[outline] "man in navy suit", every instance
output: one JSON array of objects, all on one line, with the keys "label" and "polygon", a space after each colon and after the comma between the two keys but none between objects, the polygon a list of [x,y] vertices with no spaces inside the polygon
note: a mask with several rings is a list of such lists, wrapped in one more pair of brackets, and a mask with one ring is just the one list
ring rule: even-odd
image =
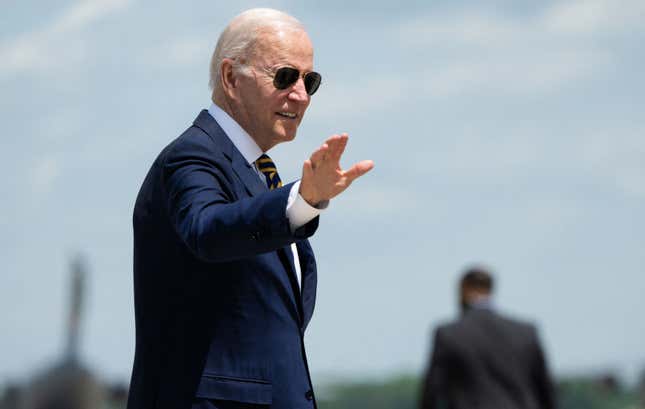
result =
[{"label": "man in navy suit", "polygon": [[128,409],[177,408],[260,408],[291,409],[316,407],[303,341],[304,333],[314,309],[317,277],[314,255],[307,240],[318,228],[318,216],[332,199],[374,166],[371,161],[361,161],[345,171],[338,165],[348,139],[346,134],[330,136],[304,163],[300,181],[282,186],[276,166],[266,152],[278,143],[294,140],[298,126],[322,78],[313,69],[313,47],[302,25],[294,18],[276,10],[254,9],[235,17],[220,36],[211,63],[212,106],[199,114],[191,126],[160,153],[144,180],[134,208],[134,283],[136,330],[136,347],[128,405]]},{"label": "man in navy suit", "polygon": [[424,380],[420,405],[421,409],[449,408],[454,409],[555,409],[556,403],[553,385],[535,327],[531,324],[508,318],[495,311],[491,299],[493,280],[489,272],[482,267],[474,267],[464,273],[459,288],[462,316],[455,322],[438,327],[435,332],[433,350],[427,372]]}]

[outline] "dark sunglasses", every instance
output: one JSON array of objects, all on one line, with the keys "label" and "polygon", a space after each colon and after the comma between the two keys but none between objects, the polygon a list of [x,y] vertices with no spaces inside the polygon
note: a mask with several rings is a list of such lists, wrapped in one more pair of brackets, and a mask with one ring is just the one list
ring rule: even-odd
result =
[{"label": "dark sunglasses", "polygon": [[[299,70],[291,67],[280,67],[275,73],[273,81],[275,88],[282,90],[288,88],[298,81],[301,75]],[[321,83],[321,76],[318,72],[308,72],[302,75],[304,81],[305,89],[308,95],[313,95],[319,87]]]}]

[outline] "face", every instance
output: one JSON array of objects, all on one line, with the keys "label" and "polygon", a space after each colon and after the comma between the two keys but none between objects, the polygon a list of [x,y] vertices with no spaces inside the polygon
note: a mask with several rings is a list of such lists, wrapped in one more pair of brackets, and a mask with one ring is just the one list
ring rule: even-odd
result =
[{"label": "face", "polygon": [[286,89],[276,89],[273,83],[273,76],[278,68],[286,66],[298,69],[302,74],[313,70],[313,47],[305,31],[286,30],[276,33],[261,34],[253,56],[245,63],[250,68],[247,73],[237,75],[232,108],[239,123],[254,139],[264,152],[279,143],[294,140],[299,125],[309,104],[311,97],[306,93],[302,77]]},{"label": "face", "polygon": [[474,303],[487,298],[490,296],[490,292],[482,289],[461,286],[459,293],[460,303],[460,308],[464,311],[470,308],[470,306]]},{"label": "face", "polygon": [[464,287],[461,287],[459,293],[459,306],[461,311],[465,311],[468,307],[469,301],[467,291]]}]

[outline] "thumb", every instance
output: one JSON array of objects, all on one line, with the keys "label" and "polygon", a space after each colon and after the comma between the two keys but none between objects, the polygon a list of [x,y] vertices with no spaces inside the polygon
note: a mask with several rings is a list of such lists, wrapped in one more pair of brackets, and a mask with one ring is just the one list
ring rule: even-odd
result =
[{"label": "thumb", "polygon": [[299,193],[303,198],[306,201],[313,206],[317,203],[316,190],[314,184],[314,174],[312,162],[311,160],[305,160],[303,164],[302,177],[300,184]]},{"label": "thumb", "polygon": [[302,180],[301,184],[304,183],[312,183],[310,182],[313,177],[313,166],[311,160],[308,159],[304,161],[302,171]]}]

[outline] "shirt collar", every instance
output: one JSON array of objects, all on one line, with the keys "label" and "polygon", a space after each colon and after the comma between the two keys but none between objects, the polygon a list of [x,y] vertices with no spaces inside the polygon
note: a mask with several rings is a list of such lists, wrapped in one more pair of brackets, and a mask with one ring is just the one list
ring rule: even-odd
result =
[{"label": "shirt collar", "polygon": [[250,164],[252,164],[264,153],[254,140],[235,120],[216,104],[212,103],[208,110],[209,113],[215,120],[245,159]]},{"label": "shirt collar", "polygon": [[493,310],[493,302],[491,298],[492,297],[482,297],[477,300],[471,303],[470,306],[472,309],[481,310]]}]

